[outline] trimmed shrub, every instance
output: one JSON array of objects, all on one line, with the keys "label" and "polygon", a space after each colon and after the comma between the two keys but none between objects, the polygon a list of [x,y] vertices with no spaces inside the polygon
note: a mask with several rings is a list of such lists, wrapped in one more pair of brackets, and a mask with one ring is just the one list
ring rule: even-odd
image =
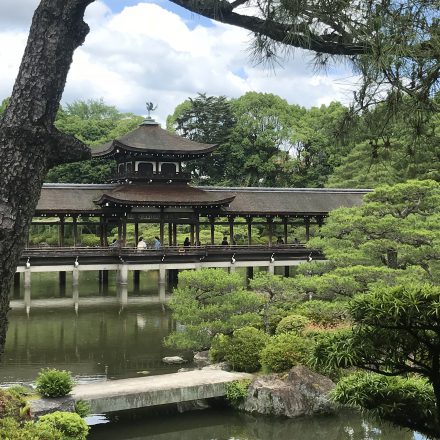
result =
[{"label": "trimmed shrub", "polygon": [[297,307],[296,311],[301,314],[307,317],[313,324],[328,328],[337,326],[347,320],[348,313],[347,308],[348,301],[335,301],[333,302],[317,300],[312,300],[304,303]]},{"label": "trimmed shrub", "polygon": [[75,403],[75,412],[83,418],[88,416],[91,412],[91,409],[90,404],[82,400],[80,400]]},{"label": "trimmed shrub", "polygon": [[285,317],[280,321],[276,329],[276,334],[289,333],[294,333],[298,335],[302,333],[306,325],[310,322],[308,318],[302,315],[293,314]]},{"label": "trimmed shrub", "polygon": [[288,370],[298,364],[307,364],[309,354],[311,341],[291,333],[283,333],[272,337],[267,345],[262,349],[260,358],[262,366],[265,370],[275,372],[282,372]]},{"label": "trimmed shrub", "polygon": [[37,423],[37,426],[41,429],[54,429],[60,431],[63,435],[63,440],[86,440],[89,428],[85,421],[81,418],[80,414],[58,411],[42,416]]},{"label": "trimmed shrub", "polygon": [[251,379],[244,379],[240,380],[236,380],[226,384],[226,397],[229,402],[235,407],[247,396],[248,389],[251,382]]},{"label": "trimmed shrub", "polygon": [[258,370],[261,366],[259,361],[260,353],[267,343],[270,337],[264,332],[253,327],[244,327],[240,329],[235,330],[233,334],[225,348],[225,359],[235,371],[240,371],[253,372]]},{"label": "trimmed shrub", "polygon": [[231,338],[221,333],[219,333],[212,338],[211,347],[209,351],[209,358],[212,362],[216,363],[221,362],[225,360],[226,348]]},{"label": "trimmed shrub", "polygon": [[23,396],[25,395],[19,391],[20,389],[11,388],[9,389],[0,389],[0,418],[6,418],[11,417],[17,420],[29,418],[29,408],[26,401]]},{"label": "trimmed shrub", "polygon": [[61,370],[47,368],[41,370],[37,378],[36,382],[36,386],[37,390],[42,396],[47,397],[61,397],[67,395],[72,389],[74,385],[74,382],[69,371]]},{"label": "trimmed shrub", "polygon": [[39,424],[32,422],[27,422],[22,425],[16,420],[10,417],[5,418],[0,418],[0,438],[8,440],[64,440],[65,438],[62,432],[52,427],[44,426],[39,426]]}]

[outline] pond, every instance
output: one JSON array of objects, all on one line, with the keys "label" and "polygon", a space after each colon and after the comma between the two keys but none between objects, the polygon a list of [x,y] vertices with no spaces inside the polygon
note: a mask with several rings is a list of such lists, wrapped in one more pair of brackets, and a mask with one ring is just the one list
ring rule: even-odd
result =
[{"label": "pond", "polygon": [[[12,294],[12,308],[6,345],[0,368],[0,383],[7,384],[22,382],[32,383],[41,368],[50,367],[70,370],[78,382],[82,383],[175,372],[181,366],[168,366],[160,360],[165,356],[178,354],[190,360],[192,353],[184,353],[165,348],[162,343],[163,339],[176,325],[164,303],[159,298],[156,272],[141,273],[140,289],[134,289],[132,283],[128,284],[126,300],[122,301],[113,276],[106,291],[98,288],[98,273],[81,273],[78,296],[75,296],[68,278],[65,291],[60,291],[57,274],[32,274],[31,301],[26,303],[24,288]],[[135,411],[93,416],[87,420],[93,425],[89,439],[94,440],[174,440],[346,440],[422,440],[422,435],[367,421],[358,414],[349,412],[333,417],[313,417],[293,420],[280,418],[254,417],[221,408],[182,414],[178,414],[174,407],[164,407],[135,412]]]}]

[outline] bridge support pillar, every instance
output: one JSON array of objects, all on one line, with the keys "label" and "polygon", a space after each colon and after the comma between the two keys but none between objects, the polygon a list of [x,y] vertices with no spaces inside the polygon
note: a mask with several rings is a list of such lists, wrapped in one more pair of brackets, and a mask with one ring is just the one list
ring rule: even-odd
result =
[{"label": "bridge support pillar", "polygon": [[72,272],[72,286],[78,286],[79,284],[79,270],[76,268],[74,268]]},{"label": "bridge support pillar", "polygon": [[249,280],[253,279],[254,275],[254,269],[251,265],[251,267],[246,267],[246,276],[247,280]]},{"label": "bridge support pillar", "polygon": [[31,273],[30,269],[26,269],[24,272],[24,286],[30,288],[31,284]]},{"label": "bridge support pillar", "polygon": [[59,278],[60,296],[61,297],[65,297],[66,293],[66,272],[64,271],[60,271],[58,274]]},{"label": "bridge support pillar", "polygon": [[13,291],[13,295],[14,299],[19,299],[20,293],[20,273],[18,272],[17,271],[14,275]]},{"label": "bridge support pillar", "polygon": [[127,264],[121,264],[120,266],[119,264],[118,277],[118,283],[122,285],[126,285],[128,282],[128,268]]},{"label": "bridge support pillar", "polygon": [[166,270],[165,268],[160,266],[159,269],[159,295],[160,299],[165,299],[166,287]]},{"label": "bridge support pillar", "polygon": [[284,269],[284,277],[286,277],[286,278],[290,277],[290,268],[289,266],[285,266]]},{"label": "bridge support pillar", "polygon": [[234,273],[236,269],[236,268],[232,263],[229,267],[229,273]]},{"label": "bridge support pillar", "polygon": [[275,266],[273,264],[269,264],[268,269],[268,273],[272,275],[274,275],[275,271]]},{"label": "bridge support pillar", "polygon": [[134,290],[137,292],[139,292],[140,282],[140,271],[138,270],[134,270],[133,273],[133,278]]}]

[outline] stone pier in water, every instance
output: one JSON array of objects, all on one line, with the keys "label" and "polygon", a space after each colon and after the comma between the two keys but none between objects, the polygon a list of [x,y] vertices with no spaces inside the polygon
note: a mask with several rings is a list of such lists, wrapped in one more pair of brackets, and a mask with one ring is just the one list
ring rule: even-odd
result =
[{"label": "stone pier in water", "polygon": [[242,379],[253,378],[251,374],[244,373],[228,372],[221,370],[195,370],[185,372],[138,378],[116,380],[92,384],[79,385],[74,388],[72,395],[75,401],[81,400],[90,404],[92,413],[102,413],[184,402],[225,396],[227,383]]}]

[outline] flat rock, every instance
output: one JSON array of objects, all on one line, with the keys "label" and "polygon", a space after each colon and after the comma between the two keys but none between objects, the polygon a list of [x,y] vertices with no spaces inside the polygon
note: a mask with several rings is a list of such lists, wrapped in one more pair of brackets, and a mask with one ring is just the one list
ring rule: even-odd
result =
[{"label": "flat rock", "polygon": [[221,363],[211,364],[201,368],[201,370],[214,370],[231,371],[231,369],[228,363],[224,362],[219,362]]},{"label": "flat rock", "polygon": [[335,385],[331,380],[326,377],[314,372],[303,366],[295,366],[289,373],[287,379],[282,379],[277,375],[273,374],[257,377],[252,381],[248,391],[248,396],[239,406],[239,408],[252,413],[281,416],[286,416],[291,418],[300,416],[320,414],[327,414],[335,412],[335,406],[328,398],[328,393],[333,389]]},{"label": "flat rock", "polygon": [[169,364],[180,364],[185,363],[188,361],[179,356],[169,356],[167,357],[162,358],[162,362]]},{"label": "flat rock", "polygon": [[68,395],[63,397],[55,398],[43,398],[35,400],[31,400],[29,403],[32,417],[34,418],[38,418],[43,415],[57,411],[71,412],[75,412],[75,402],[72,396]]}]

